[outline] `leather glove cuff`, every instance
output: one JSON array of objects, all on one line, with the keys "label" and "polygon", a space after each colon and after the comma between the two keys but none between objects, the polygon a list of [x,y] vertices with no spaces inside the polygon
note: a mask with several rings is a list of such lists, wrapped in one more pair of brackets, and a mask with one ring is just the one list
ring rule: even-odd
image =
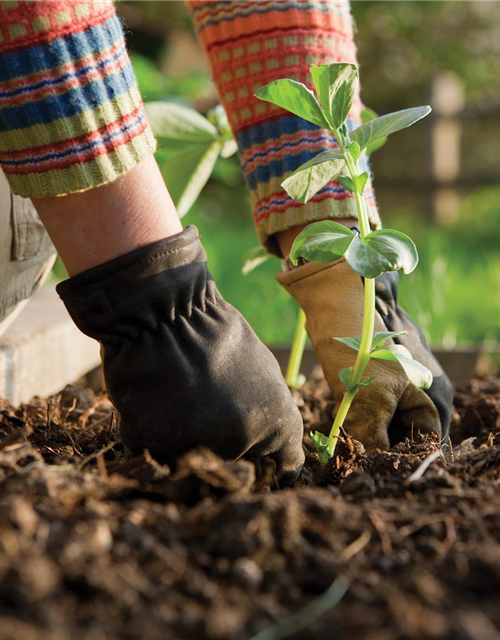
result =
[{"label": "leather glove cuff", "polygon": [[[78,327],[86,334],[98,340],[120,336],[133,338],[133,329],[154,329],[158,318],[174,323],[177,314],[189,318],[194,306],[204,311],[206,298],[216,301],[217,293],[215,285],[206,264],[206,254],[201,244],[197,227],[190,225],[181,233],[139,249],[75,276],[57,285],[56,289]],[[158,287],[156,281],[169,270],[168,287]]]}]

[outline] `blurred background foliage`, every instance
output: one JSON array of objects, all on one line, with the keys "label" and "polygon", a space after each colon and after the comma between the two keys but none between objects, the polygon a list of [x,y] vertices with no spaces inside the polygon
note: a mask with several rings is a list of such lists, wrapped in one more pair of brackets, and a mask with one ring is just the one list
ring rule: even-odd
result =
[{"label": "blurred background foliage", "polygon": [[[352,9],[356,22],[363,101],[380,114],[420,104],[440,106],[432,117],[398,135],[399,146],[393,140],[372,157],[378,200],[384,223],[410,234],[419,247],[421,262],[417,271],[401,280],[400,298],[409,313],[421,324],[433,345],[452,348],[457,344],[479,343],[494,346],[500,334],[500,4],[495,2],[353,1]],[[209,257],[209,265],[224,296],[242,312],[265,342],[274,344],[291,342],[297,314],[295,303],[275,282],[273,275],[281,266],[275,257],[245,277],[240,273],[241,254],[257,244],[244,184],[236,157],[218,160],[215,170],[200,198],[183,221],[199,226]],[[176,1],[121,1],[117,7],[127,27],[127,38],[144,100],[175,100],[205,113],[218,101],[184,4]],[[169,151],[161,148],[157,155],[161,166]],[[440,78],[446,80],[438,95],[437,84]],[[444,138],[436,132],[442,125]]]}]

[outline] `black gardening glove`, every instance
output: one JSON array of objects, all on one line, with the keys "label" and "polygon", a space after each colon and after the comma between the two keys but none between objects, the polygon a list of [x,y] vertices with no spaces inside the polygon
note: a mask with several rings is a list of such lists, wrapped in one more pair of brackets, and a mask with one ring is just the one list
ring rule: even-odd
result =
[{"label": "black gardening glove", "polygon": [[75,323],[84,333],[101,342],[104,374],[110,397],[118,412],[121,435],[124,443],[136,454],[146,448],[159,460],[171,463],[192,447],[205,446],[224,458],[233,460],[243,456],[253,460],[267,454],[274,459],[285,482],[293,480],[300,470],[304,458],[302,446],[302,421],[274,357],[258,338],[239,312],[222,299],[207,267],[206,256],[195,226],[189,226],[182,233],[138,250],[78,275],[58,285],[57,289]]}]

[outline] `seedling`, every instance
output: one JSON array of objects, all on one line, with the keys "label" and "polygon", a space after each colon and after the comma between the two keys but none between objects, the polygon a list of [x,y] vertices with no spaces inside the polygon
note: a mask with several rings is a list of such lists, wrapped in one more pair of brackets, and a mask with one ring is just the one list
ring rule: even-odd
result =
[{"label": "seedling", "polygon": [[369,152],[377,148],[387,136],[410,126],[429,114],[432,109],[427,105],[368,119],[358,128],[348,132],[346,123],[353,101],[358,81],[358,72],[355,65],[346,63],[310,67],[316,95],[303,84],[290,79],[279,79],[259,89],[255,95],[260,99],[272,103],[318,126],[333,132],[338,146],[323,152],[301,166],[285,179],[282,186],[292,198],[304,204],[331,181],[337,181],[355,197],[360,231],[350,229],[331,220],[309,224],[297,237],[292,247],[290,258],[295,265],[300,257],[312,262],[326,264],[344,257],[347,262],[364,280],[364,305],[362,336],[333,338],[357,352],[353,366],[340,370],[339,377],[345,391],[328,437],[318,432],[310,434],[323,464],[333,457],[339,434],[353,401],[361,388],[371,386],[375,378],[364,378],[365,369],[372,358],[398,363],[412,384],[424,390],[432,385],[432,374],[426,367],[414,360],[407,348],[397,344],[385,345],[386,341],[405,334],[396,332],[374,332],[375,314],[375,278],[383,273],[400,269],[405,273],[410,273],[417,267],[418,255],[414,242],[405,234],[391,229],[371,231],[365,198],[363,194],[369,175],[362,167]]}]

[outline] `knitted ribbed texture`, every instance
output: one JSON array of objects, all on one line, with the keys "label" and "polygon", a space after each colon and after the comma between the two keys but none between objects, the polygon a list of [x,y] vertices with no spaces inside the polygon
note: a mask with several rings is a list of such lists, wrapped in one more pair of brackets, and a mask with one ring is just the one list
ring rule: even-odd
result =
[{"label": "knitted ribbed texture", "polygon": [[144,109],[133,70],[126,49],[122,30],[111,1],[70,0],[32,1],[0,1],[0,165],[7,177],[14,193],[27,197],[54,196],[77,192],[108,183],[131,168],[155,150],[155,142]]},{"label": "knitted ribbed texture", "polygon": [[[277,232],[305,222],[334,217],[357,217],[354,198],[336,182],[331,182],[305,205],[293,201],[280,186],[282,181],[299,166],[319,153],[337,145],[332,134],[255,97],[254,93],[260,87],[278,78],[287,77],[300,81],[313,88],[309,68],[312,63],[356,62],[352,20],[347,2],[301,0],[248,1],[188,2],[195,27],[210,63],[213,77],[239,147],[242,167],[249,189],[252,208],[260,240],[268,250],[279,255],[277,245],[271,236]],[[365,188],[372,227],[378,227],[380,223],[371,185]],[[348,128],[359,126],[362,106],[358,93],[348,120]]]}]

